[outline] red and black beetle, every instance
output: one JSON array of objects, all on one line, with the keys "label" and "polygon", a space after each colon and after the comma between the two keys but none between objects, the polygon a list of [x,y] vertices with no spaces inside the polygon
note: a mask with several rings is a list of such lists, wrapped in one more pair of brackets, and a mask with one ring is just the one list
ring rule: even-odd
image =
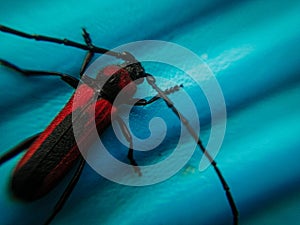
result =
[{"label": "red and black beetle", "polygon": [[[57,203],[52,213],[44,224],[49,224],[61,209],[71,193],[77,182],[83,169],[85,162],[78,149],[77,143],[75,139],[72,127],[72,113],[77,110],[80,112],[89,113],[90,108],[93,108],[91,103],[96,94],[97,98],[94,104],[95,108],[94,117],[87,117],[84,122],[86,126],[94,120],[100,135],[111,123],[111,114],[118,123],[129,144],[128,158],[135,171],[141,175],[138,166],[133,157],[133,148],[131,135],[125,124],[116,113],[117,110],[113,103],[118,93],[126,87],[125,95],[128,100],[127,104],[142,105],[147,105],[159,99],[163,99],[167,105],[179,118],[193,137],[202,151],[212,164],[222,184],[232,211],[234,220],[234,224],[238,224],[238,212],[234,201],[227,184],[216,163],[210,155],[205,149],[201,141],[184,116],[177,110],[172,102],[166,95],[178,90],[180,86],[176,86],[168,90],[164,91],[157,87],[154,77],[146,72],[140,62],[136,60],[134,56],[127,52],[118,53],[94,46],[89,35],[85,29],[83,29],[84,44],[79,43],[65,39],[61,39],[40,35],[32,35],[1,25],[0,26],[0,31],[31,39],[56,43],[77,48],[88,51],[80,71],[80,78],[86,69],[95,53],[107,54],[125,61],[120,65],[110,65],[99,71],[98,75],[95,79],[86,77],[80,80],[67,74],[56,72],[31,70],[23,69],[5,60],[0,59],[0,64],[26,76],[55,76],[59,77],[73,88],[77,89],[76,93],[83,93],[79,104],[77,101],[75,109],[73,104],[74,94],[70,99],[66,105],[44,131],[26,139],[0,158],[0,165],[25,150],[28,150],[17,165],[12,176],[10,187],[14,196],[21,200],[28,201],[33,201],[43,196],[53,189],[76,163],[80,161],[79,165],[72,179]],[[134,99],[133,96],[141,79],[145,79],[159,94],[149,100],[141,99]],[[103,87],[99,89],[97,83],[101,82],[104,78],[108,78]],[[89,133],[85,133],[80,141],[87,141]]]}]

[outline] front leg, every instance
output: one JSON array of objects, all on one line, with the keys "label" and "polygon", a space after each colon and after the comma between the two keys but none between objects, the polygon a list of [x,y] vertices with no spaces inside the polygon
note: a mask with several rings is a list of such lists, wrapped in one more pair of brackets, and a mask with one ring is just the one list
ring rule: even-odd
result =
[{"label": "front leg", "polygon": [[79,83],[79,80],[76,78],[67,74],[62,73],[58,72],[46,71],[35,70],[31,70],[23,69],[5,60],[1,59],[0,60],[0,65],[4,66],[17,72],[20,73],[25,76],[54,76],[62,78],[60,79],[62,80],[75,89],[76,89]]},{"label": "front leg", "polygon": [[[148,100],[144,99],[139,99],[133,98],[129,99],[127,103],[130,105],[139,106],[145,106],[163,98],[159,95],[161,94],[157,94],[157,95]],[[183,86],[182,83],[181,85],[177,85],[173,87],[169,88],[162,92],[166,95],[173,93],[180,90]]]},{"label": "front leg", "polygon": [[[80,70],[80,77],[82,77],[82,76],[86,70],[92,59],[94,55],[94,52],[90,50],[86,55]],[[92,42],[92,40],[89,33],[87,32],[85,28],[83,28],[82,31],[82,35],[86,44],[88,44],[86,45],[92,49],[94,46]]]},{"label": "front leg", "polygon": [[132,137],[129,130],[123,120],[118,116],[115,117],[117,118],[115,118],[119,125],[122,132],[129,144],[129,148],[127,158],[129,159],[130,163],[133,167],[136,173],[140,176],[142,175],[142,174],[138,165],[134,159],[133,154],[133,144]]}]

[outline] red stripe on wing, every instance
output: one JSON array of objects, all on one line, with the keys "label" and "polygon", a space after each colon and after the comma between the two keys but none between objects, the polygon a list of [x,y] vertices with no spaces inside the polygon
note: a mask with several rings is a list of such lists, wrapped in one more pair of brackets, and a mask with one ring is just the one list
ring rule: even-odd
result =
[{"label": "red stripe on wing", "polygon": [[[32,145],[21,159],[16,167],[16,170],[23,166],[32,156],[39,148],[42,144],[53,131],[65,118],[67,116],[71,113],[73,109],[73,105],[74,95],[73,95],[65,106],[50,124],[34,143]],[[76,92],[80,94],[81,95],[80,99],[81,99],[79,103],[78,101],[77,107],[83,106],[85,104],[94,96],[94,90],[86,84],[81,84],[78,88]]]}]

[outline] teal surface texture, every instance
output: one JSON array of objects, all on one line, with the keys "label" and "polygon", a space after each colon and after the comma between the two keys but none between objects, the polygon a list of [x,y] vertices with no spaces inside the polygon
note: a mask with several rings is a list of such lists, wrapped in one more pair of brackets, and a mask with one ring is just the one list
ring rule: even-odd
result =
[{"label": "teal surface texture", "polygon": [[[300,223],[300,88],[300,1],[233,1],[218,0],[208,1],[188,0],[184,1],[166,0],[141,1],[129,0],[100,1],[96,0],[78,1],[64,0],[18,1],[1,1],[0,14],[0,24],[28,32],[69,39],[83,42],[80,29],[85,26],[91,35],[95,45],[110,48],[133,41],[154,39],[173,42],[188,48],[204,60],[217,78],[224,95],[227,111],[227,125],[224,141],[216,160],[230,186],[239,210],[241,225],[275,225]],[[170,224],[207,225],[232,224],[232,215],[223,190],[212,167],[199,173],[198,166],[202,154],[198,149],[186,166],[174,176],[161,183],[143,187],[131,187],[113,183],[100,176],[87,166],[72,195],[52,224],[127,225],[163,225]],[[4,153],[27,137],[43,130],[61,109],[74,91],[58,79],[50,77],[37,77],[27,78],[0,66],[0,135],[0,154]],[[0,58],[12,62],[21,67],[31,69],[61,71],[77,77],[85,52],[77,49],[24,39],[0,32]],[[69,176],[47,196],[35,202],[22,204],[11,196],[8,186],[13,169],[21,155],[0,166],[0,224],[5,225],[41,224],[47,218],[70,177]],[[194,84],[163,66],[148,67],[153,74],[163,74],[178,84],[182,84],[196,104],[201,124],[201,138],[206,142],[210,132],[210,111],[204,98]],[[148,124],[152,114],[159,111],[167,117],[166,122],[173,130],[180,129],[180,123],[172,125],[175,117],[162,101],[132,112],[131,122],[142,138],[149,135]],[[147,154],[137,154],[137,159],[145,163],[158,160],[164,155],[171,152],[177,137],[176,132],[170,132],[158,150]],[[103,135],[104,140],[121,159],[126,154],[126,146],[113,141],[113,131],[110,127]],[[169,96],[179,107],[183,105],[179,92]]]}]

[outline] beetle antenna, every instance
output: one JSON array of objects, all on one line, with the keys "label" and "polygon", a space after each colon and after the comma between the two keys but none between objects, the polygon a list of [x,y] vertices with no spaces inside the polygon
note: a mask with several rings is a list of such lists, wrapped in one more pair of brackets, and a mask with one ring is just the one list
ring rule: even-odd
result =
[{"label": "beetle antenna", "polygon": [[[64,39],[55,38],[47,36],[35,34],[29,34],[22,31],[17,30],[0,24],[0,31],[11,34],[21,37],[29,39],[33,39],[37,41],[51,42],[52,43],[61,44],[67,46],[73,47],[87,51],[93,52],[94,53],[105,54],[128,61],[129,58],[130,60],[132,56],[125,52],[123,53],[116,52],[103,48],[102,48],[92,45],[83,44],[63,38]],[[85,29],[82,31],[87,33]]]},{"label": "beetle antenna", "polygon": [[168,97],[155,83],[155,79],[152,75],[148,74],[147,74],[146,78],[148,83],[152,86],[153,89],[157,91],[160,96],[164,100],[168,107],[172,110],[185,126],[186,127],[188,131],[194,139],[199,147],[203,153],[207,158],[212,165],[219,179],[226,194],[227,199],[229,203],[233,216],[233,224],[236,225],[238,224],[238,218],[239,214],[234,200],[229,187],[225,179],[217,165],[216,161],[213,158],[205,148],[202,142],[194,130],[191,126],[188,121],[177,109],[174,105],[174,104]]}]

